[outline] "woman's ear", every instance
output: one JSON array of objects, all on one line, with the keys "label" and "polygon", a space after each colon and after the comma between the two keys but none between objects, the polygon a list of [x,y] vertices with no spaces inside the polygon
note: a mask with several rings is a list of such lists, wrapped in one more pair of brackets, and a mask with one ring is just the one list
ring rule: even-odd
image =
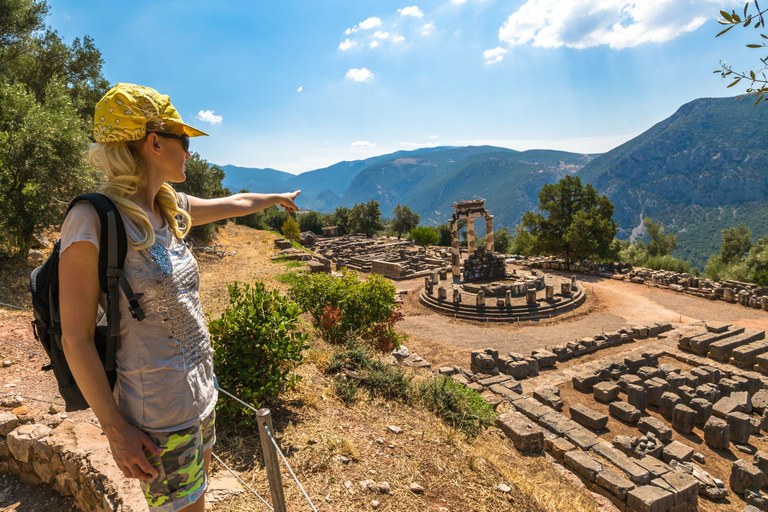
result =
[{"label": "woman's ear", "polygon": [[147,137],[145,143],[145,147],[150,153],[155,154],[159,154],[162,152],[162,148],[160,138],[157,134],[152,132],[147,134]]}]

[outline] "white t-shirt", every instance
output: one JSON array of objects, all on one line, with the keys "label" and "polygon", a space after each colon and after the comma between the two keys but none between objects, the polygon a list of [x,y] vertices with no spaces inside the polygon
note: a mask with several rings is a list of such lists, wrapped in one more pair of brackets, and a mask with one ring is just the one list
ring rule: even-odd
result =
[{"label": "white t-shirt", "polygon": [[[140,303],[146,316],[143,321],[132,318],[126,297],[120,291],[120,345],[116,354],[117,378],[113,393],[119,409],[127,421],[146,431],[167,432],[187,428],[202,420],[212,412],[218,396],[213,369],[213,352],[199,296],[199,270],[195,259],[184,242],[173,234],[165,222],[161,229],[155,229],[155,245],[140,251],[128,247],[123,271],[135,293],[143,294]],[[100,224],[98,214],[89,202],[81,202],[70,210],[61,229],[61,254],[74,242],[89,241],[99,248]],[[141,237],[136,227],[126,216],[121,214],[129,240],[138,241]],[[188,199],[184,194],[179,194],[179,205],[189,212]]]}]

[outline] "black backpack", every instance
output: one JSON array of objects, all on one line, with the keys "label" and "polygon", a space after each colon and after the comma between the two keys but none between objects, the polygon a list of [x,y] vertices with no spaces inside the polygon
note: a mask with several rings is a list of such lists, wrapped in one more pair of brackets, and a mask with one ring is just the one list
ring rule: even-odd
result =
[{"label": "black backpack", "polygon": [[[132,316],[140,321],[144,319],[144,314],[138,301],[143,294],[134,294],[127,279],[121,274],[127,251],[127,237],[123,221],[114,203],[105,195],[94,193],[79,196],[70,203],[67,214],[78,201],[87,201],[92,204],[99,216],[101,227],[98,267],[100,287],[107,296],[107,310],[106,315],[99,306],[94,342],[111,387],[116,383],[115,356],[120,342],[119,335],[120,312],[119,307],[119,289],[122,289],[128,299]],[[89,407],[71,373],[64,354],[61,341],[61,323],[59,305],[59,290],[58,269],[60,240],[55,243],[53,252],[43,264],[32,271],[30,279],[33,309],[35,319],[32,323],[36,339],[41,342],[50,359],[50,363],[41,370],[53,370],[68,412],[85,409]]]}]

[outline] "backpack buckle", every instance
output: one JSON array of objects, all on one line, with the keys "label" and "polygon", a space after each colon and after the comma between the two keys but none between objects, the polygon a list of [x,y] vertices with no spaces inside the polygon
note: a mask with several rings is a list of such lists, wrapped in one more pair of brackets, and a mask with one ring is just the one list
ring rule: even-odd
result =
[{"label": "backpack buckle", "polygon": [[128,299],[129,303],[129,310],[133,318],[139,321],[145,320],[145,315],[138,301],[143,295],[143,293],[136,293]]}]

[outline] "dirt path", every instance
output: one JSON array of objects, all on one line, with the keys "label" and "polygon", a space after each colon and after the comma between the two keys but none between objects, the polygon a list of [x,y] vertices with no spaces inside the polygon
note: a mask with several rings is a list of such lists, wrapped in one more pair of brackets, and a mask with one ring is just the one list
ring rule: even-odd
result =
[{"label": "dirt path", "polygon": [[[588,290],[588,301],[576,311],[574,317],[569,313],[552,322],[524,322],[520,325],[484,323],[453,319],[432,312],[418,304],[416,297],[419,287],[410,282],[398,284],[398,289],[408,289],[408,297],[403,303],[407,318],[397,326],[414,340],[416,349],[425,341],[464,351],[493,346],[503,352],[529,352],[533,349],[549,347],[627,326],[663,321],[688,323],[703,320],[725,321],[751,328],[768,329],[768,313],[720,301],[711,301],[681,293],[608,279],[586,277],[579,282]],[[428,359],[429,346],[418,352]],[[463,364],[458,361],[452,364]]]}]

